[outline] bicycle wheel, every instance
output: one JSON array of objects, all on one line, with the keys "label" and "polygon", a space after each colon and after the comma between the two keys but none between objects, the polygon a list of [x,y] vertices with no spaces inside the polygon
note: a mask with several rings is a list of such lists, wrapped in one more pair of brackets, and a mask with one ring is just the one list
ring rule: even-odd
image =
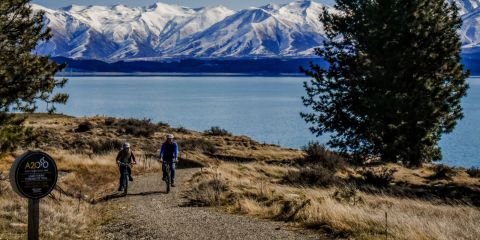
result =
[{"label": "bicycle wheel", "polygon": [[128,171],[126,165],[125,168],[123,176],[124,174],[123,178],[124,190],[124,195],[127,195],[128,191]]},{"label": "bicycle wheel", "polygon": [[166,193],[169,193],[170,191],[171,183],[170,185],[171,177],[170,167],[167,163],[165,166],[166,174],[166,182],[165,180],[166,186]]}]

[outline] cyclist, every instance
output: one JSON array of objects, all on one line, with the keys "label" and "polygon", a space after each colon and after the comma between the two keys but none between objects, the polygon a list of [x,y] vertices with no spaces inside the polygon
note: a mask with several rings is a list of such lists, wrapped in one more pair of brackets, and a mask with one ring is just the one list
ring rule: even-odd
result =
[{"label": "cyclist", "polygon": [[165,182],[166,178],[165,169],[165,165],[164,163],[166,162],[170,163],[171,181],[171,186],[175,188],[175,165],[178,161],[178,159],[179,149],[177,144],[174,140],[174,138],[173,134],[167,134],[166,139],[166,140],[162,145],[160,152],[160,160],[163,162],[162,164],[163,179]]},{"label": "cyclist", "polygon": [[[130,148],[130,144],[128,143],[124,143],[122,147],[122,150],[117,154],[116,161],[119,166],[120,176],[120,182],[118,191],[123,191],[125,186],[123,184],[122,180],[123,178],[124,168],[127,167],[129,181],[133,181],[133,179],[131,175],[131,164],[136,164],[136,160],[133,152]],[[122,165],[119,163],[125,163],[129,165]]]}]

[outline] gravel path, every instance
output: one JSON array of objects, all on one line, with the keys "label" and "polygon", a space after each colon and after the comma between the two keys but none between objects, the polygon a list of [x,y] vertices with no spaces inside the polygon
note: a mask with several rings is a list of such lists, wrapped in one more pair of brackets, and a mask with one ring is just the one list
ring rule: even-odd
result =
[{"label": "gravel path", "polygon": [[309,231],[304,230],[292,229],[282,223],[256,219],[244,216],[221,213],[210,208],[190,207],[184,207],[185,200],[181,195],[182,191],[186,189],[185,183],[197,169],[179,169],[177,172],[179,184],[168,194],[164,194],[164,186],[159,174],[142,176],[136,178],[130,186],[128,196],[111,200],[106,203],[114,209],[118,209],[113,215],[113,220],[101,228],[107,239],[193,239],[197,240],[206,239],[237,239],[242,240],[255,239],[326,239]]}]

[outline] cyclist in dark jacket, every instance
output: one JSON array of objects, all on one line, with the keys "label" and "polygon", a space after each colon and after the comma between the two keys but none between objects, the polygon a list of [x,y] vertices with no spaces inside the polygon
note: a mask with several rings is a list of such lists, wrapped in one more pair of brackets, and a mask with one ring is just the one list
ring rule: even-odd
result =
[{"label": "cyclist in dark jacket", "polygon": [[[126,167],[128,172],[129,181],[133,181],[133,179],[131,175],[131,166],[132,164],[136,164],[136,160],[133,152],[130,148],[130,144],[128,143],[124,143],[121,151],[117,154],[116,161],[119,166],[120,176],[120,182],[118,191],[123,191],[124,187],[122,182],[124,170],[125,166]],[[125,163],[129,165],[120,165],[120,163]]]},{"label": "cyclist in dark jacket", "polygon": [[166,138],[168,139],[163,143],[163,144],[160,151],[160,160],[163,161],[162,166],[163,178],[164,182],[166,177],[165,174],[165,166],[164,162],[168,162],[170,166],[171,178],[172,187],[175,187],[175,165],[178,161],[178,159],[179,149],[177,144],[174,140],[174,136],[172,134],[168,134]]}]

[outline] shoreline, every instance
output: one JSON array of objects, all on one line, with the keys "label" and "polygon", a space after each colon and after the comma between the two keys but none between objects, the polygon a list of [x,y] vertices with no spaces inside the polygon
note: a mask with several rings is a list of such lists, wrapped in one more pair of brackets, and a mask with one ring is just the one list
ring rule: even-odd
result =
[{"label": "shoreline", "polygon": [[[199,73],[169,72],[67,72],[62,72],[55,75],[57,77],[96,77],[101,76],[122,77],[133,76],[152,77],[156,76],[169,77],[299,77],[299,78],[303,77],[307,78],[308,77],[301,73],[227,73],[229,72],[223,73],[204,72],[206,73],[199,72]],[[471,76],[468,78],[480,79],[480,75],[476,75],[475,76]]]},{"label": "shoreline", "polygon": [[[54,118],[59,116],[60,118],[65,117],[75,119],[92,119],[100,117],[101,118],[110,118],[129,119],[142,120],[139,118],[131,117],[111,116],[102,114],[77,116],[60,113],[50,115],[45,112],[37,112],[33,114],[33,116],[37,115],[38,116],[50,116]],[[233,135],[239,137],[245,137],[255,141],[260,144],[269,145],[288,150],[298,151],[302,151],[302,147],[297,147],[287,146],[279,144],[272,142],[263,141],[244,134],[238,134],[233,132]],[[463,170],[474,168],[480,168],[480,165],[465,166],[463,165],[452,165],[444,162],[445,158],[443,161],[434,162],[428,163],[434,165],[445,165],[452,168]],[[200,133],[205,131],[201,129],[185,128],[189,131],[198,132]],[[167,122],[172,128],[184,128],[183,124],[178,126],[171,125]],[[32,116],[32,114],[27,113],[17,113],[22,115],[24,114]],[[326,145],[324,142],[318,142],[321,144]],[[309,143],[307,142],[304,144],[306,145]]]},{"label": "shoreline", "polygon": [[151,77],[155,76],[172,77],[305,77],[305,74],[295,73],[184,73],[180,72],[174,73],[166,73],[158,72],[160,73],[152,72],[134,72],[130,73],[126,72],[72,72],[68,73],[61,73],[54,75],[57,77],[91,77],[104,76],[119,77],[134,76]]}]

